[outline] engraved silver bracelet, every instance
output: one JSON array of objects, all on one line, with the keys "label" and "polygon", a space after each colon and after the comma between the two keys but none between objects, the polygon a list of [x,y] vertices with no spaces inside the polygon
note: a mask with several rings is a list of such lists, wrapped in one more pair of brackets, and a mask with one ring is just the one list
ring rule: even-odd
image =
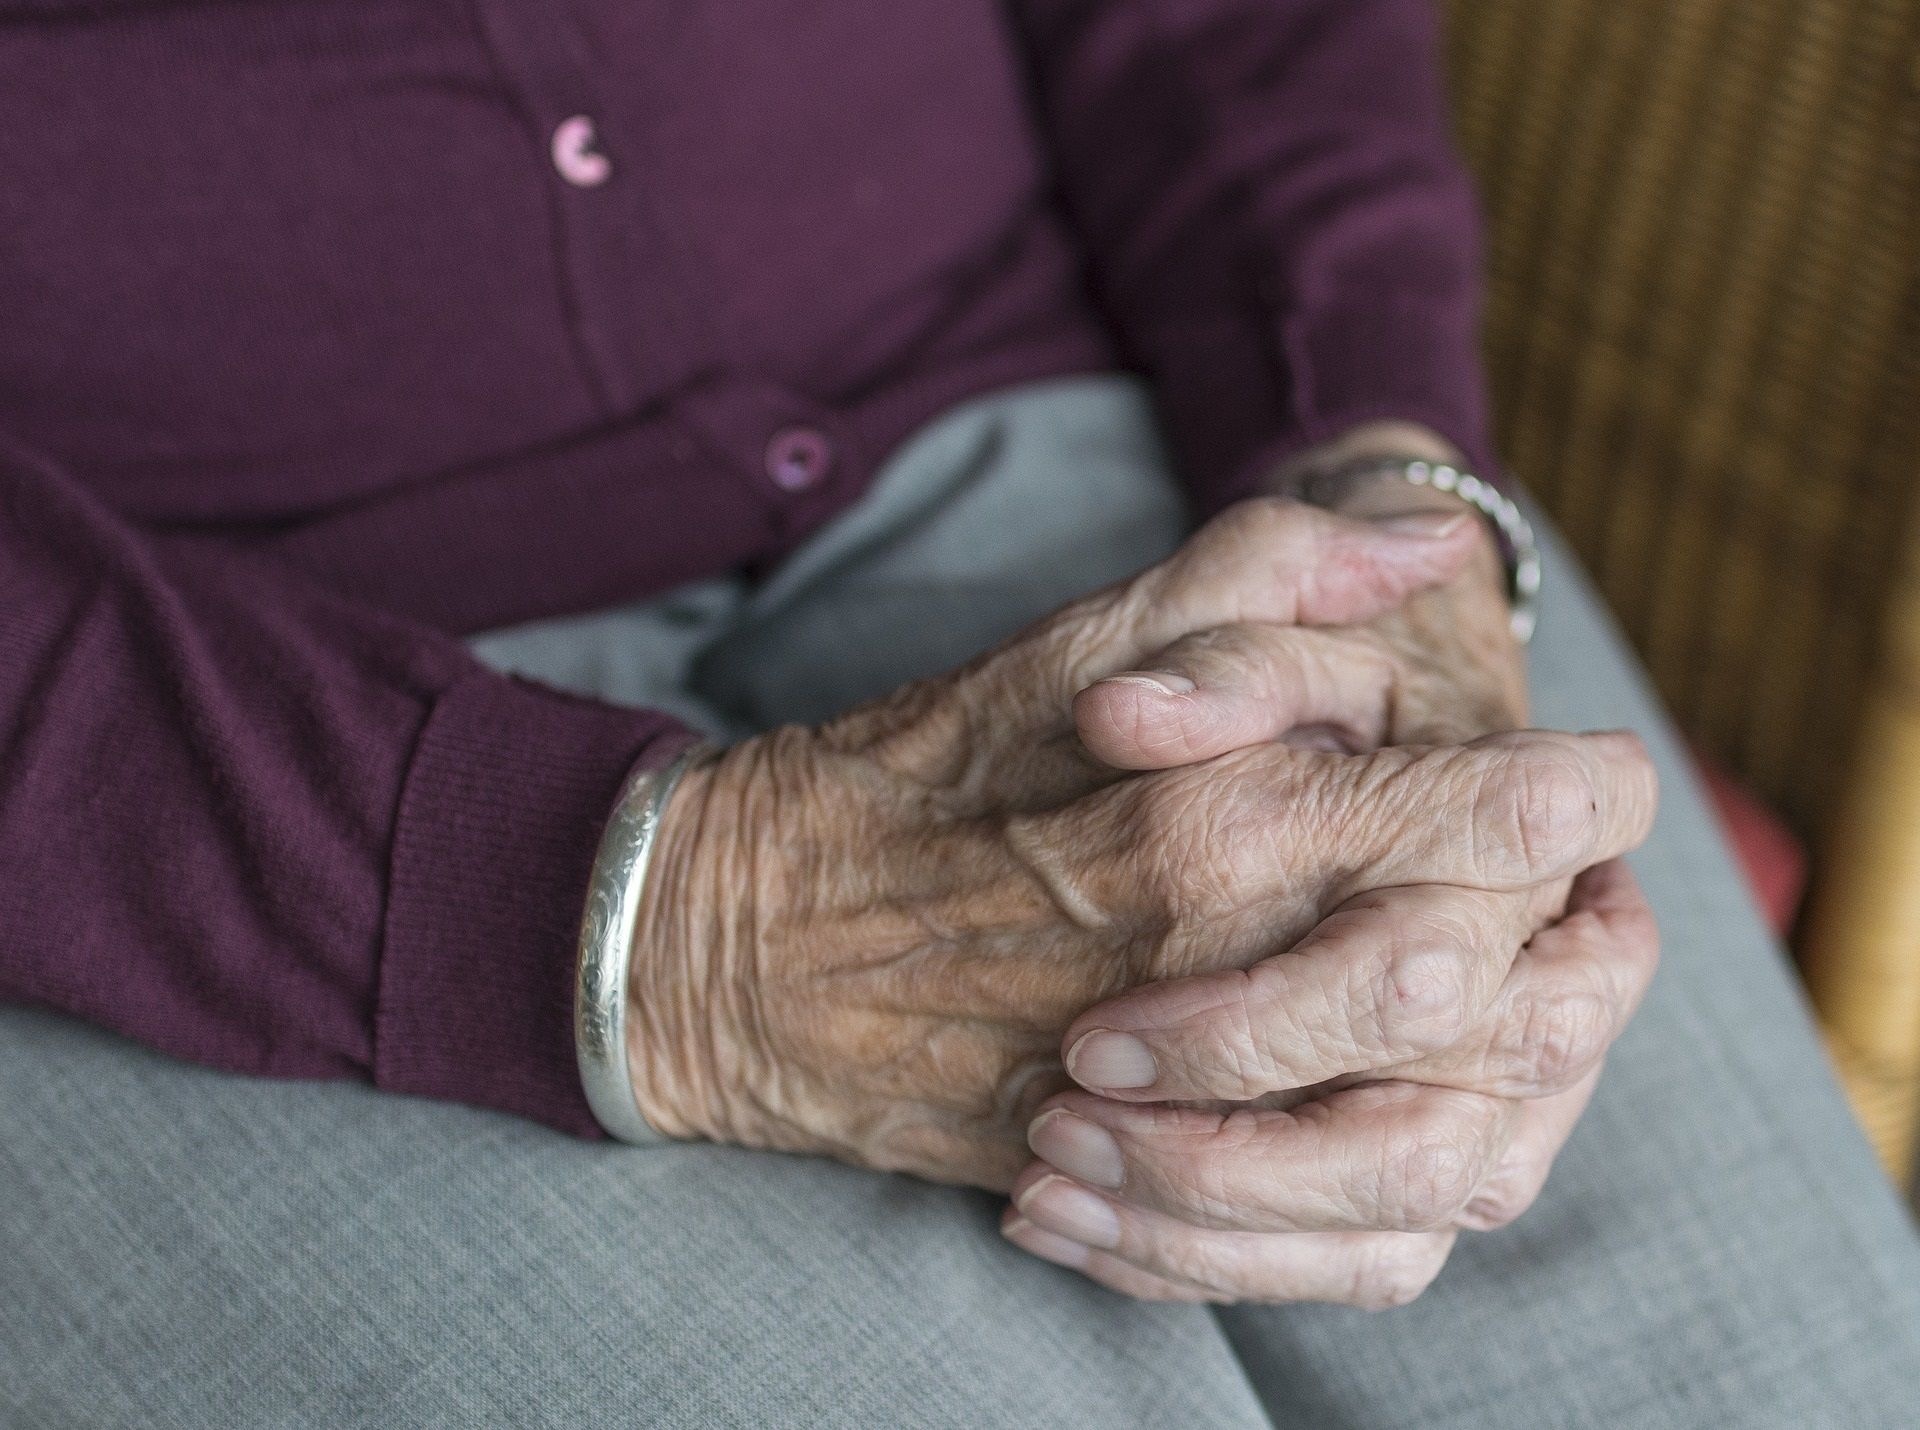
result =
[{"label": "engraved silver bracelet", "polygon": [[1522,645],[1531,640],[1537,620],[1537,601],[1542,579],[1541,561],[1535,533],[1517,504],[1484,479],[1452,465],[1417,458],[1371,457],[1354,460],[1307,479],[1310,499],[1367,475],[1391,474],[1413,485],[1455,495],[1476,509],[1493,529],[1503,559],[1513,635]]},{"label": "engraved silver bracelet", "polygon": [[635,926],[658,828],[673,791],[689,767],[714,753],[713,747],[699,744],[661,769],[638,769],[628,777],[598,846],[580,935],[574,1013],[577,1061],[583,1090],[596,1120],[611,1137],[635,1145],[653,1145],[671,1140],[651,1127],[640,1113],[633,1086],[627,1048],[628,974]]}]

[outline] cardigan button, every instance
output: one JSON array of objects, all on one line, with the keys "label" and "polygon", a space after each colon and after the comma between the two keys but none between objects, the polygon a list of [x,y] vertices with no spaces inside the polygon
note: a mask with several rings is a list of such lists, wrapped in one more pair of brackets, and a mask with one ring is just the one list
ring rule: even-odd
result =
[{"label": "cardigan button", "polygon": [[566,182],[576,187],[591,188],[604,184],[611,176],[611,160],[597,148],[597,132],[593,121],[585,115],[576,115],[562,121],[553,132],[550,150],[555,169]]},{"label": "cardigan button", "polygon": [[768,442],[765,455],[765,470],[770,480],[784,491],[798,493],[811,489],[826,477],[833,464],[833,444],[826,434],[813,427],[795,426],[778,431]]}]

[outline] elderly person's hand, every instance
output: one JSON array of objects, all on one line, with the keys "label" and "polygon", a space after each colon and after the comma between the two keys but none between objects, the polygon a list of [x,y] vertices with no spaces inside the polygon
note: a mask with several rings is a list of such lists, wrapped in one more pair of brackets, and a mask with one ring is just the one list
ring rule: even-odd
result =
[{"label": "elderly person's hand", "polygon": [[[953,675],[917,684],[817,730],[782,729],[736,747],[682,784],[665,818],[634,950],[630,1053],[641,1110],[663,1132],[800,1151],[1003,1189],[1026,1163],[1025,1129],[1039,1103],[1061,1088],[1061,1033],[1082,1010],[1135,984],[1256,964],[1368,889],[1463,886],[1521,900],[1637,843],[1651,817],[1652,775],[1630,737],[1521,734],[1454,749],[1389,749],[1360,757],[1266,744],[1188,768],[1124,776],[1087,757],[1073,731],[1074,693],[1193,631],[1232,626],[1354,622],[1396,607],[1411,590],[1455,573],[1477,539],[1459,523],[1416,521],[1403,530],[1261,500],[1226,514],[1160,567],[1071,607]],[[1280,729],[1342,724],[1345,688],[1307,684],[1278,693]],[[1452,1107],[1434,1104],[1429,1122],[1409,1122],[1408,1155],[1424,1155]],[[1377,1116],[1354,1123],[1345,1154],[1384,1126]],[[1336,1146],[1316,1161],[1329,1179],[1349,1175]],[[1302,1294],[1338,1294],[1331,1281]]]},{"label": "elderly person's hand", "polygon": [[[1185,1299],[1336,1299],[1383,1306],[1415,1296],[1442,1267],[1457,1228],[1487,1229],[1513,1220],[1532,1202],[1593,1089],[1601,1057],[1630,1015],[1658,962],[1653,919],[1623,863],[1606,862],[1568,886],[1550,881],[1504,892],[1439,882],[1368,892],[1339,905],[1297,948],[1247,968],[1141,988],[1077,1017],[1064,1042],[1069,1070],[1086,1089],[1050,1102],[1031,1131],[1038,1160],[1019,1179],[1006,1227],[1015,1242],[1132,1294]],[[1312,685],[1318,705],[1350,714],[1323,738],[1350,748],[1465,739],[1524,721],[1524,684],[1491,546],[1460,574],[1359,629],[1325,633],[1247,625],[1193,635],[1081,693],[1075,705],[1085,744],[1118,768],[1153,769],[1209,759],[1286,735],[1268,716],[1274,691]],[[1573,836],[1590,813],[1555,777],[1520,797],[1541,822]],[[1386,483],[1353,491],[1347,508],[1376,514],[1448,506],[1439,495]],[[1486,824],[1468,817],[1451,830],[1465,846],[1485,838]],[[1448,817],[1414,804],[1402,818]]]},{"label": "elderly person's hand", "polygon": [[[1335,512],[1377,523],[1458,519],[1470,551],[1453,571],[1343,630],[1310,633],[1256,620],[1191,631],[1130,669],[1091,685],[1075,698],[1079,734],[1101,762],[1124,770],[1163,769],[1279,738],[1360,752],[1388,744],[1452,744],[1525,725],[1527,706],[1524,660],[1512,631],[1503,564],[1484,519],[1459,497],[1378,475],[1331,483],[1313,473],[1387,455],[1457,462],[1455,450],[1423,429],[1403,423],[1376,423],[1302,455],[1272,479],[1277,488],[1311,487]],[[1316,730],[1290,729],[1276,720],[1305,687],[1319,707],[1345,713]]]}]

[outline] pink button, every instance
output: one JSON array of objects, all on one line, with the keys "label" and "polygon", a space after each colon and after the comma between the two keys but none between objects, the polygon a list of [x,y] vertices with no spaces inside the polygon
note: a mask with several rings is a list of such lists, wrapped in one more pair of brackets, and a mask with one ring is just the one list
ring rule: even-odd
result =
[{"label": "pink button", "polygon": [[766,449],[766,470],[770,479],[783,490],[797,492],[811,488],[826,476],[832,464],[833,450],[830,439],[823,432],[809,427],[798,426],[782,429],[771,438]]},{"label": "pink button", "polygon": [[569,184],[584,188],[596,187],[606,182],[611,176],[611,161],[597,148],[597,133],[593,121],[585,115],[576,115],[562,121],[554,130],[551,142],[551,157],[557,171]]}]

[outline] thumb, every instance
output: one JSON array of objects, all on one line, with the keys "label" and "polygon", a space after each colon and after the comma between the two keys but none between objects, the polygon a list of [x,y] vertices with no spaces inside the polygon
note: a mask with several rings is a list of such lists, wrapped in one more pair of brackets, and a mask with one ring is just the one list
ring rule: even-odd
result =
[{"label": "thumb", "polygon": [[1464,569],[1484,539],[1470,511],[1425,509],[1384,513],[1372,519],[1344,515],[1282,499],[1255,499],[1228,509],[1204,527],[1173,557],[1152,573],[1157,610],[1140,634],[1149,638],[1148,651],[1194,631],[1235,623],[1333,625],[1366,622],[1396,609],[1412,595],[1452,579]]}]

